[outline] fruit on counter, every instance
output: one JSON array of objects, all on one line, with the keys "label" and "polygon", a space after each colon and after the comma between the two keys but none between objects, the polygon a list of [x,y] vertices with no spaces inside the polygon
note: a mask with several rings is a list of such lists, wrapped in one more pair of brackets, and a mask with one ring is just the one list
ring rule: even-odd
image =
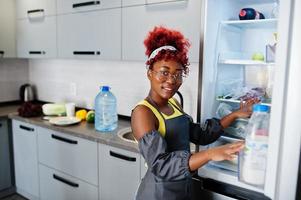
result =
[{"label": "fruit on counter", "polygon": [[94,123],[95,117],[95,112],[91,110],[91,111],[88,112],[86,116],[86,121],[89,123]]},{"label": "fruit on counter", "polygon": [[49,103],[42,105],[43,114],[46,115],[64,115],[66,112],[65,104]]},{"label": "fruit on counter", "polygon": [[20,108],[18,108],[18,112],[19,116],[26,117],[36,117],[42,115],[42,109],[40,105],[34,104],[30,102],[26,102],[22,104]]},{"label": "fruit on counter", "polygon": [[254,53],[252,56],[252,60],[263,61],[264,61],[264,55],[261,53]]},{"label": "fruit on counter", "polygon": [[80,109],[82,110],[78,110],[75,115],[76,117],[77,118],[81,120],[85,120],[86,119],[87,111],[84,109]]}]

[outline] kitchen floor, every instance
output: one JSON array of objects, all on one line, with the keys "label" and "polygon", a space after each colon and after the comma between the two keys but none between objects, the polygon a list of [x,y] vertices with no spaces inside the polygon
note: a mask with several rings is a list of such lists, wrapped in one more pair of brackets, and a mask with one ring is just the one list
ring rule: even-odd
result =
[{"label": "kitchen floor", "polygon": [[29,200],[25,198],[24,197],[17,194],[13,194],[13,195],[8,196],[1,199],[2,200]]}]

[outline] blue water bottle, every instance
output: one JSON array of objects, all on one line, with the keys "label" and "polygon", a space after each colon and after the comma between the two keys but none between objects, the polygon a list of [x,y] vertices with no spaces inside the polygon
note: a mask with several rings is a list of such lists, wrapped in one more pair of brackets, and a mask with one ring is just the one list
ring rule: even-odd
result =
[{"label": "blue water bottle", "polygon": [[115,130],[117,127],[117,123],[118,119],[117,114],[117,102],[116,98],[108,86],[102,86],[98,95],[96,96],[95,101],[95,129],[98,131],[104,132],[111,131]]}]

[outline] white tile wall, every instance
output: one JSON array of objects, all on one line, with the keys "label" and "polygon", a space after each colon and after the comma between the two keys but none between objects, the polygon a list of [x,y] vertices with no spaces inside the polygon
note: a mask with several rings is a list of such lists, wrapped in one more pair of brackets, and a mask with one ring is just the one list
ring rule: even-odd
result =
[{"label": "white tile wall", "polygon": [[0,59],[0,102],[4,102],[11,101],[19,100],[19,89],[21,85],[28,82],[29,69],[28,65],[28,61],[24,59]]},{"label": "white tile wall", "polygon": [[[147,96],[149,89],[149,83],[146,77],[146,70],[144,62],[121,62],[90,60],[55,60],[31,59],[29,62],[29,79],[37,88],[37,95],[39,100],[55,102],[75,102],[77,106],[93,109],[94,103],[94,99],[98,92],[100,85],[109,85],[117,98],[118,103],[118,113],[123,115],[130,116],[131,112],[136,103]],[[195,118],[196,116],[197,94],[198,64],[191,64],[190,69],[190,75],[179,90],[184,95],[185,111],[190,114]]]}]

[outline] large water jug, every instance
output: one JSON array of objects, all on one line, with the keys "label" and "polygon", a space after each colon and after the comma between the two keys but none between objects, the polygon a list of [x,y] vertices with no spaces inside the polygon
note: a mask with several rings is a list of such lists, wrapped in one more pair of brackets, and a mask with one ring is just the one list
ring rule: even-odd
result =
[{"label": "large water jug", "polygon": [[245,148],[240,152],[239,157],[239,180],[249,184],[254,185],[260,187],[264,187],[267,159],[268,143],[269,116],[269,106],[257,104],[253,106],[253,114],[252,114],[246,129]]},{"label": "large water jug", "polygon": [[95,101],[95,129],[102,132],[111,131],[115,130],[117,127],[118,116],[117,115],[117,102],[116,98],[108,86],[102,86],[98,95],[96,96]]}]

